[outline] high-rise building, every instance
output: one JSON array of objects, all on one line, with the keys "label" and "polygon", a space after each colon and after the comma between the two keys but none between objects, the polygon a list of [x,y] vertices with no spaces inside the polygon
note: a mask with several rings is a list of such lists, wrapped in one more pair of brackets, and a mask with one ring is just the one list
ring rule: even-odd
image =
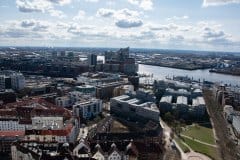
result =
[{"label": "high-rise building", "polygon": [[5,88],[5,76],[4,75],[0,75],[0,90],[4,90]]},{"label": "high-rise building", "polygon": [[111,51],[109,51],[105,52],[105,63],[103,66],[103,71],[118,72],[124,73],[127,75],[134,75],[136,74],[138,70],[138,66],[135,62],[135,59],[131,57],[130,56],[129,51],[129,47],[125,48],[122,48],[115,52]]},{"label": "high-rise building", "polygon": [[91,66],[96,66],[97,64],[97,55],[93,54],[89,54],[88,57],[88,65]]},{"label": "high-rise building", "polygon": [[12,88],[16,90],[20,90],[24,88],[25,86],[25,78],[22,73],[15,73],[10,76],[11,78],[11,82]]}]

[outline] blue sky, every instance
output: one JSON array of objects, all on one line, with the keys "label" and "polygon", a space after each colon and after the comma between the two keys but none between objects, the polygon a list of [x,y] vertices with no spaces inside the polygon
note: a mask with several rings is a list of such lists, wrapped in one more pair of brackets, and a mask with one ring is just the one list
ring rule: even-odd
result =
[{"label": "blue sky", "polygon": [[240,51],[240,0],[0,0],[0,46],[51,46],[84,47],[123,47],[128,46],[136,48],[149,48],[203,50],[228,51]]}]

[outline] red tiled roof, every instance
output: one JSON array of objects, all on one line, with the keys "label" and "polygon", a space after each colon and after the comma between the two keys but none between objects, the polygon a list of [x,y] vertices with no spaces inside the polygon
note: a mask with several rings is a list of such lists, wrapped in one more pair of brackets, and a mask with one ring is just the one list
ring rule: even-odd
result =
[{"label": "red tiled roof", "polygon": [[68,119],[71,118],[71,113],[67,110],[63,108],[57,108],[45,109],[35,108],[32,112],[32,116],[62,116]]},{"label": "red tiled roof", "polygon": [[7,109],[0,109],[0,116],[9,117],[14,117],[18,114],[17,113],[15,110]]},{"label": "red tiled roof", "polygon": [[5,108],[12,108],[21,107],[28,106],[32,104],[38,104],[44,107],[49,108],[54,108],[58,107],[54,105],[55,104],[50,103],[43,99],[39,98],[27,98],[29,99],[25,99],[17,102],[11,103],[6,104],[4,107]]},{"label": "red tiled roof", "polygon": [[0,137],[10,137],[23,136],[25,135],[25,131],[0,131]]}]

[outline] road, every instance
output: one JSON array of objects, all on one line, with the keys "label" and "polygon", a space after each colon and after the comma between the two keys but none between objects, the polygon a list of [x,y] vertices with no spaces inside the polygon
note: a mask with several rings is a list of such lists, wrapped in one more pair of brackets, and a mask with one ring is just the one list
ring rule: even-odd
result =
[{"label": "road", "polygon": [[205,101],[206,101],[207,109],[208,113],[210,117],[211,123],[212,121],[212,126],[214,129],[217,141],[217,143],[219,147],[219,151],[222,158],[222,159],[227,160],[239,160],[240,158],[240,157],[237,156],[237,153],[240,153],[235,144],[231,139],[228,133],[228,125],[222,114],[223,107],[219,105],[218,104],[215,99],[212,90],[205,89],[203,93]]}]

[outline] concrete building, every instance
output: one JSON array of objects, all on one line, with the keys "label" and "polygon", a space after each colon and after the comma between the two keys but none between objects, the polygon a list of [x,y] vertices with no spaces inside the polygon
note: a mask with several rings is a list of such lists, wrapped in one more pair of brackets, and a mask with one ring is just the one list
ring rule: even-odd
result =
[{"label": "concrete building", "polygon": [[66,96],[62,96],[64,97],[59,97],[55,98],[55,103],[57,106],[66,107],[70,107],[72,104],[70,97]]},{"label": "concrete building", "polygon": [[23,74],[19,73],[14,73],[10,76],[11,78],[11,84],[13,89],[17,90],[21,90],[25,88],[25,76],[24,78]]},{"label": "concrete building", "polygon": [[75,90],[85,95],[95,96],[96,94],[96,87],[91,85],[83,85],[79,86],[76,86]]},{"label": "concrete building", "polygon": [[0,75],[0,91],[3,90],[5,90],[5,76],[4,75]]},{"label": "concrete building", "polygon": [[100,114],[101,112],[102,114],[102,100],[97,99],[93,98],[92,99],[88,99],[77,102],[73,105],[73,115],[76,117],[80,117],[85,119],[89,119]]},{"label": "concrete building", "polygon": [[126,94],[134,92],[134,86],[132,85],[121,85],[123,86],[115,87],[113,91],[113,95],[114,97],[124,95],[122,94]]},{"label": "concrete building", "polygon": [[240,137],[240,115],[234,115],[232,121],[232,125],[236,136],[239,137]]},{"label": "concrete building", "polygon": [[136,64],[135,63],[135,58],[131,58],[129,52],[129,47],[125,48],[122,48],[115,52],[111,51],[109,51],[105,52],[105,64],[103,64],[103,71],[110,72],[120,72],[129,75],[133,75],[137,73],[138,69],[138,65]]},{"label": "concrete building", "polygon": [[117,87],[127,84],[127,82],[123,81],[117,81],[119,82],[106,83],[101,85],[97,85],[96,88],[96,97],[100,99],[109,99],[113,97],[114,93],[114,89]]},{"label": "concrete building", "polygon": [[205,101],[203,97],[198,97],[194,99],[192,99],[192,105],[191,107],[193,115],[200,117],[204,115],[206,111],[206,106]]},{"label": "concrete building", "polygon": [[25,78],[22,73],[9,70],[2,70],[4,71],[0,71],[0,90],[5,89],[9,89],[20,90],[24,88],[25,88]]},{"label": "concrete building", "polygon": [[63,126],[63,117],[50,117],[52,116],[46,117],[39,117],[37,116],[32,118],[32,123],[33,129],[58,129],[63,128],[64,124]]},{"label": "concrete building", "polygon": [[128,95],[122,95],[122,96],[111,98],[110,103],[110,109],[111,113],[122,116],[130,117],[131,118],[135,118],[139,119],[140,117],[153,120],[155,121],[159,121],[160,112],[156,105],[152,102],[145,102],[140,99],[135,98]]},{"label": "concrete building", "polygon": [[187,112],[188,108],[188,101],[187,97],[182,96],[178,96],[177,99],[177,103],[176,101],[177,108],[179,111],[184,113]]},{"label": "concrete building", "polygon": [[233,107],[229,105],[225,105],[224,108],[223,112],[224,116],[225,119],[230,123],[232,123],[234,111]]},{"label": "concrete building", "polygon": [[81,84],[90,85],[95,86],[107,83],[115,82],[120,81],[122,81],[122,79],[119,74],[109,73],[102,72],[92,73],[87,72],[82,74],[77,77],[77,82]]},{"label": "concrete building", "polygon": [[88,65],[91,66],[96,66],[97,64],[97,55],[95,54],[89,54],[88,57]]},{"label": "concrete building", "polygon": [[173,96],[163,96],[160,101],[159,105],[160,107],[160,111],[165,113],[168,112],[172,111],[173,106],[172,102],[173,100]]}]

